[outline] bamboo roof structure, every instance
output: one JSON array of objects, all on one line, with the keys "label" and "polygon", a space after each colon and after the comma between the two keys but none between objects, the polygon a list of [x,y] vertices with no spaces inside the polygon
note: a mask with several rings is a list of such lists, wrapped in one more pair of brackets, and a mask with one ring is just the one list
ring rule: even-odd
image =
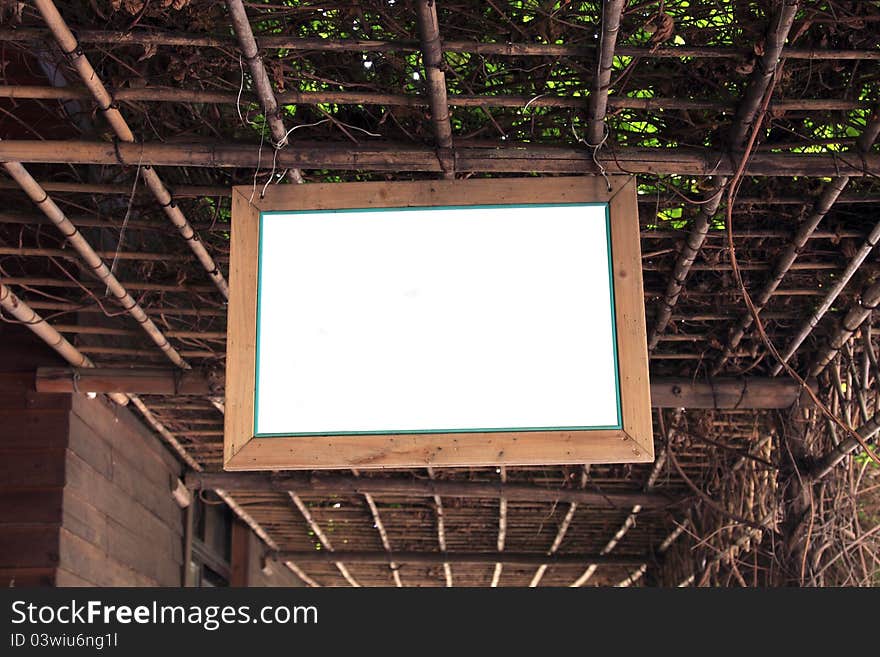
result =
[{"label": "bamboo roof structure", "polygon": [[[0,163],[0,305],[4,322],[27,325],[77,369],[162,368],[201,376],[197,393],[114,391],[189,465],[191,487],[216,491],[263,538],[266,550],[312,586],[862,585],[880,582],[878,475],[872,444],[880,424],[877,307],[880,302],[880,145],[880,2],[844,0],[558,0],[39,0],[0,2]],[[637,176],[651,376],[656,382],[770,382],[765,402],[734,400],[654,408],[655,464],[421,469],[247,476],[222,474],[223,390],[231,188],[320,182],[420,180],[510,176],[611,175]]]}]

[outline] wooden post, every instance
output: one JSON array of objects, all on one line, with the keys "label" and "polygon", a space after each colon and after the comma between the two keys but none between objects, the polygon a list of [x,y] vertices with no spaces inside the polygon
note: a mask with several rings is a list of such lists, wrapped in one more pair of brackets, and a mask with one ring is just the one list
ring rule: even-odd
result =
[{"label": "wooden post", "polygon": [[235,518],[232,524],[230,567],[230,575],[229,586],[234,587],[245,587],[249,586],[250,548],[250,529],[240,518]]}]

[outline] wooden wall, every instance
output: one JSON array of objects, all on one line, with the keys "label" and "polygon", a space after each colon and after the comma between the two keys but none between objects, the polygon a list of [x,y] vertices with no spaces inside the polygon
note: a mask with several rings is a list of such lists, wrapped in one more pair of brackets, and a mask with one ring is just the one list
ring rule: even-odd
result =
[{"label": "wooden wall", "polygon": [[73,395],[69,417],[69,439],[65,462],[67,480],[63,496],[63,523],[60,531],[57,585],[140,586],[180,586],[181,579],[184,515],[170,494],[171,485],[182,473],[180,464],[130,412],[102,398],[89,399],[84,395]]},{"label": "wooden wall", "polygon": [[183,514],[170,494],[170,480],[182,474],[179,463],[147,428],[128,411],[101,397],[89,400],[85,394],[53,395],[33,393],[35,367],[64,365],[56,354],[19,327],[0,327],[0,586],[69,585],[128,586],[179,586],[181,579]]},{"label": "wooden wall", "polygon": [[[35,369],[40,366],[64,366],[59,357],[23,327],[0,323],[0,586],[181,586],[185,515],[171,495],[171,483],[182,476],[182,466],[162,441],[129,410],[114,404],[102,396],[90,400],[85,394],[41,394],[33,392]],[[297,577],[277,563],[269,576],[261,571],[261,558],[266,548],[246,524],[236,523],[233,536],[233,585],[259,586],[302,586]]]},{"label": "wooden wall", "polygon": [[62,520],[63,492],[65,484],[65,461],[71,396],[32,393],[34,368],[38,365],[59,365],[54,352],[32,340],[29,333],[16,326],[0,325],[0,587],[53,585],[59,558],[59,531]]}]

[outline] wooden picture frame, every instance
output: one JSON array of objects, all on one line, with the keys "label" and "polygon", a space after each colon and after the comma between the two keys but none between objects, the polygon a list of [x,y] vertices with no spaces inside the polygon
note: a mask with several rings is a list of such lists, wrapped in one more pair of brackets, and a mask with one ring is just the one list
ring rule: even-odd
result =
[{"label": "wooden picture frame", "polygon": [[[263,197],[251,187],[233,187],[227,355],[224,466],[225,470],[260,470],[453,466],[569,464],[653,461],[654,457],[636,185],[632,176],[577,177],[308,184],[270,186]],[[621,417],[620,429],[462,433],[344,435],[254,436],[257,332],[258,264],[261,213],[282,211],[484,205],[521,205],[544,203],[608,203]]]}]

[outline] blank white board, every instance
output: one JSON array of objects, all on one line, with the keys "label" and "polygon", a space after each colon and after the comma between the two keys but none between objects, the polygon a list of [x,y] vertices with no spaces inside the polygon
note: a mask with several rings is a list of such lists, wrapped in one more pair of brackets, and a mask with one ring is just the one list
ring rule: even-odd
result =
[{"label": "blank white board", "polygon": [[290,435],[620,428],[620,411],[607,204],[561,204],[555,205],[443,207],[261,213],[260,235],[255,436]]}]

